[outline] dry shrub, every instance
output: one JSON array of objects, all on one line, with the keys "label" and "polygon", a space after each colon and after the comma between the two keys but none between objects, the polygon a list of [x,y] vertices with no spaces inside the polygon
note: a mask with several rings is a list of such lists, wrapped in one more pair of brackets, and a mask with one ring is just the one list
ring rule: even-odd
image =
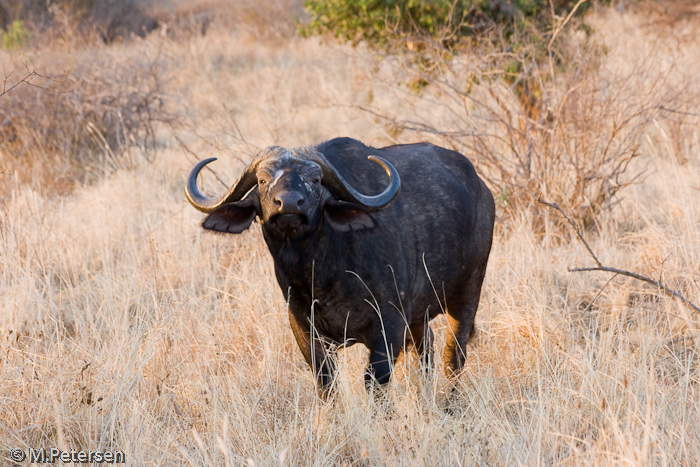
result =
[{"label": "dry shrub", "polygon": [[243,29],[253,32],[260,37],[273,38],[289,37],[295,34],[297,20],[303,13],[303,0],[225,0],[221,1],[203,0],[174,0],[166,3],[158,0],[57,0],[50,2],[38,2],[31,0],[20,0],[16,2],[0,0],[0,29],[7,27],[14,20],[20,20],[28,24],[34,32],[34,44],[48,45],[57,39],[73,39],[77,36],[84,41],[98,39],[106,43],[121,42],[136,37],[145,37],[157,29],[166,30],[176,38],[191,33],[204,35],[211,26],[217,24],[228,28]]},{"label": "dry shrub", "polygon": [[[184,46],[195,36],[212,36],[212,30],[244,29],[259,37],[275,38],[288,37],[294,33],[295,18],[302,10],[300,0],[280,0],[235,2],[175,2],[169,9],[152,0],[130,0],[126,2],[113,2],[105,0],[82,0],[39,5],[28,2],[1,8],[7,20],[21,18],[32,33],[29,43],[11,53],[0,52],[8,89],[33,70],[53,79],[36,77],[3,96],[0,108],[0,171],[7,175],[17,172],[20,182],[33,180],[37,189],[62,192],[70,191],[77,184],[91,181],[120,167],[132,166],[134,157],[148,157],[158,143],[157,135],[162,123],[175,124],[178,119],[185,121],[181,97],[190,92],[177,87],[183,79],[174,79],[178,63],[189,60]],[[0,199],[17,183],[8,175],[0,178]],[[145,36],[157,26],[160,33]]]},{"label": "dry shrub", "polygon": [[[470,156],[487,180],[505,212],[513,212],[523,208],[539,210],[531,201],[539,196],[558,203],[575,218],[590,227],[601,212],[608,210],[620,200],[618,193],[644,175],[644,167],[633,163],[650,127],[660,125],[668,131],[688,131],[690,121],[697,122],[697,116],[688,111],[700,104],[700,82],[696,75],[681,73],[686,64],[684,57],[668,55],[668,44],[660,42],[640,56],[632,66],[621,68],[609,54],[608,45],[588,34],[580,21],[568,31],[564,29],[549,43],[506,41],[499,47],[493,47],[497,40],[489,39],[488,45],[455,56],[447,54],[439,43],[396,61],[385,84],[396,93],[418,92],[422,102],[413,108],[411,119],[394,117],[396,111],[375,106],[368,109],[390,124],[396,137],[403,131],[415,132]],[[430,64],[429,68],[415,65]]]},{"label": "dry shrub", "polygon": [[[29,179],[31,174],[39,176],[34,182],[61,190],[72,186],[75,182],[88,181],[98,175],[132,163],[123,157],[127,148],[138,148],[140,154],[147,156],[157,143],[155,123],[170,118],[165,103],[168,66],[163,57],[140,54],[140,50],[129,51],[100,48],[85,51],[71,68],[60,74],[59,61],[68,58],[63,54],[58,58],[37,57],[33,60],[54,71],[52,79],[35,79],[29,84],[22,84],[3,96],[0,111],[0,153],[3,157],[3,170],[11,173],[17,171],[22,181]],[[20,63],[11,80],[18,75],[24,65]]]},{"label": "dry shrub", "polygon": [[179,0],[181,7],[197,5],[199,10],[208,12],[222,25],[230,28],[243,29],[254,34],[257,38],[275,39],[288,38],[296,35],[297,20],[303,13],[303,0],[227,0],[223,1],[201,0],[197,2],[189,2],[185,0]]},{"label": "dry shrub", "polygon": [[86,37],[92,36],[96,33],[104,42],[110,42],[134,35],[144,37],[159,25],[157,19],[153,14],[153,7],[156,2],[152,0],[56,0],[49,2],[39,2],[31,0],[20,0],[16,1],[0,0],[0,29],[13,20],[20,20],[29,24],[34,33],[35,43],[49,44],[57,37],[76,34]]}]

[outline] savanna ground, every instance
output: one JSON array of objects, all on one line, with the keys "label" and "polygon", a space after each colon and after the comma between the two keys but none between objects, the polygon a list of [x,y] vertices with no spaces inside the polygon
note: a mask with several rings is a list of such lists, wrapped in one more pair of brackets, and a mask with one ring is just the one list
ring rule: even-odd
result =
[{"label": "savanna ground", "polygon": [[[513,88],[496,80],[474,80],[466,91],[459,66],[470,67],[479,57],[468,57],[437,81],[416,90],[402,60],[326,40],[297,38],[288,23],[260,20],[280,17],[299,6],[295,2],[270,1],[228,11],[229,22],[194,11],[167,18],[170,29],[116,41],[77,28],[68,13],[54,9],[55,28],[34,35],[30,46],[0,50],[10,86],[31,70],[56,79],[32,78],[47,91],[23,84],[1,98],[0,195],[0,465],[11,465],[7,452],[16,447],[124,451],[129,465],[693,465],[700,463],[700,316],[649,284],[601,272],[573,273],[567,268],[594,264],[556,212],[536,204],[532,194],[590,214],[583,234],[603,264],[658,278],[700,304],[700,41],[700,18],[692,13],[674,18],[640,8],[594,9],[586,19],[598,48],[575,65],[589,70],[551,92],[555,118],[568,123],[541,141],[547,123],[528,126]],[[317,398],[312,377],[288,326],[285,300],[274,279],[273,266],[257,224],[241,236],[215,236],[200,229],[201,215],[186,203],[183,178],[197,157],[219,156],[212,168],[229,184],[259,149],[274,143],[292,148],[347,134],[374,146],[427,140],[461,149],[487,178],[500,204],[494,244],[477,317],[478,336],[469,347],[466,368],[450,401],[441,363],[427,379],[411,353],[399,361],[386,400],[378,402],[366,394],[362,380],[367,351],[357,346],[341,352],[336,395],[327,403]],[[558,147],[559,158],[597,157],[606,141],[621,148],[610,157],[631,157],[611,199],[573,202],[578,168],[588,177],[602,176],[580,161],[559,166],[543,158],[538,172],[517,182],[519,163],[512,154],[522,134],[533,148]],[[481,152],[469,151],[472,136],[502,157],[502,171]],[[440,353],[447,323],[438,318],[432,324]],[[504,128],[487,116],[500,111],[514,118]],[[204,188],[215,194],[226,188],[209,174]],[[649,109],[672,109],[623,126]],[[609,161],[605,155],[593,165],[603,171]],[[507,129],[523,130],[509,144]],[[503,178],[514,166],[509,186]]]}]

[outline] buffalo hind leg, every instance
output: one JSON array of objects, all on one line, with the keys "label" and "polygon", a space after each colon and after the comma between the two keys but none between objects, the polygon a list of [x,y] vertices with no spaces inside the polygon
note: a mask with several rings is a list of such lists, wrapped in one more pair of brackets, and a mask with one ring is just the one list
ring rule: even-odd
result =
[{"label": "buffalo hind leg", "polygon": [[444,358],[445,372],[448,377],[458,376],[462,370],[466,359],[466,345],[475,333],[474,321],[480,298],[480,294],[486,268],[486,261],[483,265],[475,270],[469,277],[461,294],[454,298],[448,303],[446,312],[448,325]]},{"label": "buffalo hind leg", "polygon": [[336,370],[335,353],[330,351],[325,343],[316,337],[311,338],[311,330],[308,323],[304,324],[299,322],[291,311],[289,313],[290,324],[297,343],[307,363],[311,368],[317,382],[319,395],[323,400],[329,397]]}]

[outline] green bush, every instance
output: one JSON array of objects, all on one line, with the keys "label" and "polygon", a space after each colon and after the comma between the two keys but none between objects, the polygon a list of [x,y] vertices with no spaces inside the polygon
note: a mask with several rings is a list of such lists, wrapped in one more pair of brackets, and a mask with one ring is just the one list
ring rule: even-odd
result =
[{"label": "green bush", "polygon": [[[304,35],[327,34],[356,43],[363,40],[375,45],[385,45],[392,39],[401,39],[409,36],[428,37],[439,40],[444,44],[457,43],[462,36],[473,36],[495,28],[504,28],[507,35],[520,27],[533,24],[537,28],[549,25],[552,7],[557,15],[568,14],[577,2],[572,0],[489,0],[305,0],[305,7],[311,15],[311,21],[301,29]],[[576,12],[582,12],[589,3],[585,3]]]},{"label": "green bush", "polygon": [[15,20],[8,27],[0,36],[0,42],[5,49],[13,49],[21,46],[25,44],[29,41],[30,35],[29,31],[26,29],[23,21]]},{"label": "green bush", "polygon": [[[312,20],[303,32],[308,33],[329,33],[337,37],[355,42],[364,39],[374,43],[385,43],[390,36],[397,33],[406,33],[416,28],[434,34],[452,20],[455,15],[450,15],[450,3],[443,0],[432,1],[416,0],[306,0],[305,6],[312,15]],[[457,2],[461,8],[464,3],[472,3],[471,0]]]}]

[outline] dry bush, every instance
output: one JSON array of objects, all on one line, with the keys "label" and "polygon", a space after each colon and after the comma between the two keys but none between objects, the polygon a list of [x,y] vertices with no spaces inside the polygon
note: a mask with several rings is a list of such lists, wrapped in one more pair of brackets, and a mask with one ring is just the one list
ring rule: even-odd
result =
[{"label": "dry bush", "polygon": [[287,39],[296,35],[297,23],[298,19],[303,15],[303,0],[268,0],[264,1],[252,0],[232,0],[222,1],[200,0],[201,7],[214,12],[222,23],[228,27],[245,30],[252,33],[257,37],[263,39]]},{"label": "dry bush", "polygon": [[157,2],[153,0],[55,0],[51,2],[40,2],[29,0],[7,1],[0,1],[0,28],[4,28],[3,19],[8,24],[17,19],[28,25],[33,34],[32,42],[36,45],[47,46],[53,41],[76,34],[85,37],[96,35],[105,42],[111,42],[128,38],[132,35],[144,37],[159,25],[157,19],[153,14],[153,7]]},{"label": "dry bush", "polygon": [[[18,173],[20,183],[33,179],[42,190],[65,192],[72,190],[76,184],[93,181],[118,167],[134,165],[134,158],[148,157],[159,143],[158,132],[179,122],[192,129],[196,124],[186,117],[185,99],[192,92],[176,74],[185,70],[176,66],[189,58],[183,44],[199,40],[208,45],[228,29],[253,32],[256,36],[277,39],[288,36],[294,32],[294,16],[300,12],[300,2],[291,0],[258,2],[180,2],[167,9],[152,1],[140,0],[124,3],[95,0],[80,2],[61,2],[24,8],[6,8],[12,18],[25,18],[33,35],[30,44],[20,49],[0,54],[6,73],[6,84],[9,88],[31,68],[56,79],[34,79],[31,86],[21,86],[4,96],[0,108],[0,166],[5,173]],[[150,32],[138,26],[146,18],[155,19],[160,32],[143,39],[136,38]],[[5,176],[0,181],[0,197],[6,196],[14,180]]]},{"label": "dry bush", "polygon": [[[166,89],[168,66],[161,55],[141,55],[137,49],[133,51],[98,49],[82,53],[70,68],[61,72],[59,67],[67,54],[31,57],[43,66],[42,73],[53,73],[53,79],[32,81],[34,85],[21,85],[1,98],[3,104],[0,108],[0,152],[3,156],[4,170],[11,172],[17,171],[22,181],[30,180],[32,174],[38,175],[37,181],[46,188],[58,178],[59,190],[69,188],[73,183],[94,180],[102,174],[131,163],[124,155],[126,149],[134,147],[147,156],[157,144],[155,124],[171,117],[166,109],[167,93]],[[18,76],[24,65],[20,62],[14,76]]]},{"label": "dry bush", "polygon": [[[687,70],[684,52],[668,53],[669,44],[660,40],[636,57],[632,66],[620,68],[615,56],[609,55],[610,46],[594,34],[590,36],[574,24],[558,34],[543,53],[538,43],[506,43],[494,49],[495,38],[488,41],[489,50],[484,47],[462,55],[450,55],[438,44],[419,50],[412,56],[395,61],[392,67],[385,66],[385,89],[398,96],[418,92],[422,99],[411,109],[410,118],[396,118],[397,113],[407,114],[404,110],[385,110],[382,102],[361,106],[392,126],[396,138],[404,131],[413,132],[473,157],[506,212],[521,209],[539,209],[531,203],[538,196],[555,201],[586,226],[593,225],[598,215],[620,201],[618,193],[645,174],[644,167],[632,163],[651,128],[661,126],[675,132],[692,131],[700,116],[692,111],[700,106],[700,78]],[[415,66],[416,62],[431,64],[430,68]],[[678,136],[674,145],[689,139]],[[696,39],[682,49],[687,50]]]},{"label": "dry bush", "polygon": [[15,20],[23,21],[33,33],[33,45],[46,46],[57,40],[75,40],[76,36],[83,41],[99,40],[108,43],[127,41],[134,37],[144,38],[155,30],[167,30],[173,37],[191,34],[205,34],[209,28],[216,25],[234,29],[245,29],[265,38],[287,38],[295,34],[297,21],[303,14],[303,0],[226,0],[222,1],[202,0],[175,0],[167,2],[156,0],[56,0],[52,2],[38,2],[31,0],[20,0],[16,2],[0,0],[0,29],[4,29]]}]

